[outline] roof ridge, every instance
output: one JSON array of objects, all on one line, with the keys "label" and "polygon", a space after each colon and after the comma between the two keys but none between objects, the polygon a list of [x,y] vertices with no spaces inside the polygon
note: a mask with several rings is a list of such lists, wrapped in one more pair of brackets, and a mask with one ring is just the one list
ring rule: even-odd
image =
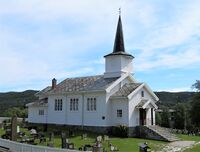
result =
[{"label": "roof ridge", "polygon": [[67,78],[64,80],[69,79],[75,79],[82,78],[95,77],[103,76],[103,74],[101,75],[96,75],[90,76],[86,76],[74,77]]}]

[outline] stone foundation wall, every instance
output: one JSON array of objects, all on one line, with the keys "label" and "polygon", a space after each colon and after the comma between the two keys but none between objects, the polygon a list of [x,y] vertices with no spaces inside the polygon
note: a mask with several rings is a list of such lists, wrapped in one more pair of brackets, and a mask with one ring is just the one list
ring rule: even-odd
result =
[{"label": "stone foundation wall", "polygon": [[128,137],[139,137],[138,132],[138,128],[136,127],[129,127],[128,130]]}]

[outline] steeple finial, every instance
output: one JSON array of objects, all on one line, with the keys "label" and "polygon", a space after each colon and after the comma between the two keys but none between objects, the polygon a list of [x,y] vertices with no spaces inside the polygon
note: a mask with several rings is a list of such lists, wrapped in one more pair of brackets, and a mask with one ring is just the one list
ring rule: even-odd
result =
[{"label": "steeple finial", "polygon": [[117,28],[115,39],[113,51],[113,53],[120,52],[125,52],[124,42],[123,33],[122,25],[121,18],[121,8],[119,8],[119,16]]},{"label": "steeple finial", "polygon": [[119,16],[121,16],[121,7],[119,7]]}]

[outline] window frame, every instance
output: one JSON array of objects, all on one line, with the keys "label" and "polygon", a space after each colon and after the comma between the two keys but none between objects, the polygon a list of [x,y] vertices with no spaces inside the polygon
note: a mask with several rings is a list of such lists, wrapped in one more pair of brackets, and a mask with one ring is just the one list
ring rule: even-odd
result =
[{"label": "window frame", "polygon": [[69,102],[70,106],[69,105],[70,109],[68,110],[73,111],[79,111],[79,98],[70,98],[70,104]]},{"label": "window frame", "polygon": [[117,118],[122,118],[123,117],[123,113],[122,109],[117,109]]},{"label": "window frame", "polygon": [[38,112],[39,117],[40,116],[44,116],[44,109],[39,109]]},{"label": "window frame", "polygon": [[55,99],[54,104],[54,111],[62,111],[63,109],[63,100],[61,99]]},{"label": "window frame", "polygon": [[90,112],[96,112],[97,110],[97,98],[95,97],[88,97],[87,100],[87,111]]},{"label": "window frame", "polygon": [[144,97],[144,91],[142,89],[141,93],[141,97]]}]

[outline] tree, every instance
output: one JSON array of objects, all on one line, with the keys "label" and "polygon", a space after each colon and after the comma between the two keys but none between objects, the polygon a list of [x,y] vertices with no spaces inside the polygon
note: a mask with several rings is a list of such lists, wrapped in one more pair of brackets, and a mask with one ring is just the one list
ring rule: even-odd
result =
[{"label": "tree", "polygon": [[25,109],[17,107],[11,107],[13,108],[8,108],[7,112],[6,110],[4,114],[4,115],[8,117],[12,117],[15,116],[24,118],[27,117],[27,109]]},{"label": "tree", "polygon": [[159,112],[156,112],[155,115],[156,125],[161,125],[161,116]]},{"label": "tree", "polygon": [[195,95],[192,101],[191,114],[191,116],[193,124],[197,125],[195,126],[200,126],[200,93],[199,93]]},{"label": "tree", "polygon": [[196,81],[192,86],[192,88],[197,89],[195,90],[200,91],[200,80],[196,80]]},{"label": "tree", "polygon": [[196,83],[195,83],[191,86],[198,90],[197,94],[194,95],[191,105],[191,115],[192,123],[198,127],[199,125],[200,127],[200,80],[196,80]]},{"label": "tree", "polygon": [[166,127],[170,127],[170,122],[169,121],[170,117],[169,110],[168,108],[164,108],[162,113],[161,114],[161,126]]},{"label": "tree", "polygon": [[174,108],[175,112],[174,115],[174,127],[178,129],[185,129],[186,127],[186,106],[185,108],[184,104],[178,103]]}]

